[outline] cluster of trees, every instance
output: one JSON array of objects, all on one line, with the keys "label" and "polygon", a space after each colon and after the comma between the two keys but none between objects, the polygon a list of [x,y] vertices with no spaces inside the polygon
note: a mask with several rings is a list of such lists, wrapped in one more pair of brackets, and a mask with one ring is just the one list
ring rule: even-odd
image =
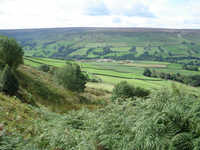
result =
[{"label": "cluster of trees", "polygon": [[154,70],[153,71],[147,68],[146,68],[143,73],[144,76],[157,78],[161,78],[167,80],[171,80],[186,84],[193,86],[200,86],[200,75],[189,75],[191,76],[182,75],[179,73],[172,73],[158,72]]},{"label": "cluster of trees", "polygon": [[46,64],[41,64],[43,65],[40,65],[38,69],[41,71],[45,72],[49,72],[50,70],[50,66]]},{"label": "cluster of trees", "polygon": [[90,55],[88,54],[90,53],[96,48],[89,48],[86,53],[86,55]]},{"label": "cluster of trees", "polygon": [[150,93],[150,91],[142,88],[140,87],[134,87],[134,86],[129,84],[129,83],[126,82],[128,81],[121,81],[120,83],[116,84],[113,90],[112,95],[112,100],[120,99],[124,99],[123,100],[128,98],[141,97],[147,97]]},{"label": "cluster of trees", "polygon": [[108,47],[104,47],[102,52],[93,52],[93,54],[102,56],[106,55],[110,53],[114,53],[113,52],[110,48],[110,46],[106,46]]},{"label": "cluster of trees", "polygon": [[93,82],[98,83],[102,82],[102,79],[95,75],[91,73],[85,72],[84,73],[87,78],[88,83],[89,82]]},{"label": "cluster of trees", "polygon": [[144,76],[158,78],[169,80],[172,80],[184,83],[186,76],[182,75],[179,73],[170,73],[160,72],[153,70],[151,70],[147,68],[146,67],[143,73]]},{"label": "cluster of trees", "polygon": [[190,85],[193,86],[197,87],[200,86],[200,75],[194,75],[186,77],[185,83]]},{"label": "cluster of trees", "polygon": [[71,53],[76,51],[84,47],[75,47],[77,48],[71,47],[74,45],[69,45],[67,46],[63,46],[59,47],[58,51],[52,54],[50,57],[55,58],[71,58],[67,55],[71,54]]},{"label": "cluster of trees", "polygon": [[88,79],[86,75],[82,72],[80,66],[78,64],[71,62],[67,62],[65,66],[57,69],[54,74],[56,78],[58,83],[62,85],[63,85],[64,88],[69,89],[73,91],[79,92],[83,92],[86,86],[87,81]]},{"label": "cluster of trees", "polygon": [[87,82],[88,81],[92,80],[94,82],[98,82],[96,78],[92,77],[92,78],[87,74],[81,71],[81,69],[79,65],[73,62],[69,61],[67,61],[65,66],[64,66],[60,68],[55,67],[47,65],[48,64],[43,64],[38,67],[39,70],[45,72],[47,72],[53,75],[58,83],[59,84],[63,86],[63,87],[72,91],[81,92],[83,92],[86,86],[85,86]]},{"label": "cluster of trees", "polygon": [[185,70],[195,71],[199,71],[199,70],[198,66],[188,65],[184,64],[182,68]]},{"label": "cluster of trees", "polygon": [[137,54],[136,47],[137,46],[132,46],[132,48],[128,51],[131,52],[136,52]]},{"label": "cluster of trees", "polygon": [[25,48],[27,49],[25,50],[30,50],[34,49],[37,45],[37,43],[32,41],[27,40],[23,40],[19,43]]},{"label": "cluster of trees", "polygon": [[23,57],[24,53],[22,47],[17,43],[15,39],[4,37],[6,38],[0,39],[0,91],[5,93],[9,95],[13,95],[16,94],[19,88],[19,84],[15,74],[16,72],[16,70],[20,64],[23,64]]},{"label": "cluster of trees", "polygon": [[200,66],[200,60],[192,60],[186,63],[183,64],[185,65],[198,66]]}]

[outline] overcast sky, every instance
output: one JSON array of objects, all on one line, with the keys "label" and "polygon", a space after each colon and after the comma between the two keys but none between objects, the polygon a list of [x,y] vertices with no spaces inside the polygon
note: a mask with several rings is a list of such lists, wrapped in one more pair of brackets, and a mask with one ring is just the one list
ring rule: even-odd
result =
[{"label": "overcast sky", "polygon": [[200,28],[200,0],[0,0],[0,29],[32,28],[59,27],[150,27],[173,28]]}]

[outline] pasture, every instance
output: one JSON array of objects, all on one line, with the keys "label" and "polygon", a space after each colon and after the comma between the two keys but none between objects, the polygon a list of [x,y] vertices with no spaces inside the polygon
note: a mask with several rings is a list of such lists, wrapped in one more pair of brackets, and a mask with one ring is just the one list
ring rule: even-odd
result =
[{"label": "pasture", "polygon": [[[102,82],[100,83],[88,83],[87,86],[90,87],[98,89],[103,89],[108,91],[112,91],[114,85],[120,82],[125,80],[131,84],[137,86],[154,91],[163,88],[168,88],[172,86],[175,82],[173,81],[165,80],[157,78],[153,78],[144,76],[143,73],[145,68],[149,68],[157,71],[169,73],[180,73],[186,75],[191,75],[200,74],[200,71],[196,72],[196,71],[183,70],[181,65],[179,64],[175,64],[166,62],[148,61],[114,61],[106,62],[105,59],[103,63],[101,60],[91,60],[89,61],[76,61],[81,67],[82,70],[90,74],[96,75],[96,76],[102,80]],[[42,64],[47,64],[51,66],[60,67],[64,66],[66,62],[66,60],[55,59],[45,58],[25,57],[25,65],[28,65],[34,67],[38,67]],[[200,88],[196,88],[185,85],[180,83],[176,83],[177,86],[180,86],[185,88],[194,93],[198,93],[199,89]]]}]

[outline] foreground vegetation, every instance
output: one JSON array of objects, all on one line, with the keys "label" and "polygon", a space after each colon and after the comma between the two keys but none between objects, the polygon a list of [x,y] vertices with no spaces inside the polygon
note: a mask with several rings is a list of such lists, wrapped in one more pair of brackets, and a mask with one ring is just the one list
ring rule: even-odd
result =
[{"label": "foreground vegetation", "polygon": [[[1,110],[10,107],[7,114],[4,110],[1,118],[7,118],[13,121],[12,125],[17,126],[12,130],[19,129],[14,132],[9,132],[9,128],[5,126],[3,134],[0,138],[0,148],[10,150],[24,150],[28,149],[33,150],[44,150],[51,149],[68,150],[72,149],[95,150],[147,150],[153,150],[157,149],[162,150],[190,150],[192,149],[197,150],[200,148],[199,121],[199,109],[200,103],[199,99],[187,94],[183,93],[174,87],[172,92],[165,90],[152,95],[147,99],[138,98],[131,101],[127,100],[119,103],[117,102],[108,104],[106,107],[92,111],[85,109],[77,111],[73,111],[66,114],[61,115],[47,111],[48,110],[30,107],[23,104],[17,100],[10,101],[7,97],[0,101]],[[23,128],[21,129],[14,122],[23,122]],[[18,112],[19,107],[27,110]],[[10,102],[15,103],[15,107],[10,105]],[[37,116],[35,120],[30,118],[34,116]],[[17,112],[17,117],[12,115]],[[20,116],[25,115],[26,117]]]}]

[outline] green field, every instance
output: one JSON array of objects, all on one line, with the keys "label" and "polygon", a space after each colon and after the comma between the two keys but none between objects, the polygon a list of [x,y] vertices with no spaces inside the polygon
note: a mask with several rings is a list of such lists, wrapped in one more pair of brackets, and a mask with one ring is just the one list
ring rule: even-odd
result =
[{"label": "green field", "polygon": [[[98,59],[95,63],[95,61],[77,61],[77,63],[81,66],[82,70],[91,74],[95,75],[102,80],[102,83],[88,83],[87,86],[99,89],[104,89],[110,91],[111,91],[115,84],[125,80],[131,84],[137,86],[145,88],[154,91],[162,88],[166,88],[171,87],[173,83],[176,83],[173,81],[163,80],[163,79],[147,77],[143,75],[143,72],[146,66],[157,71],[163,72],[174,73],[180,73],[184,75],[191,75],[200,74],[200,71],[196,72],[197,71],[193,71],[183,70],[180,64],[175,64],[166,62],[148,61],[133,61],[132,63],[124,61],[114,62],[116,61],[110,62],[98,62]],[[61,67],[65,65],[66,60],[53,59],[47,58],[41,58],[25,57],[25,64],[28,65],[35,67],[39,67],[42,64],[46,64],[57,67]],[[195,93],[199,92],[199,88],[195,88],[183,84],[177,83],[176,82],[177,86],[181,86],[186,88]],[[164,67],[159,67],[159,66],[163,66]]]}]

